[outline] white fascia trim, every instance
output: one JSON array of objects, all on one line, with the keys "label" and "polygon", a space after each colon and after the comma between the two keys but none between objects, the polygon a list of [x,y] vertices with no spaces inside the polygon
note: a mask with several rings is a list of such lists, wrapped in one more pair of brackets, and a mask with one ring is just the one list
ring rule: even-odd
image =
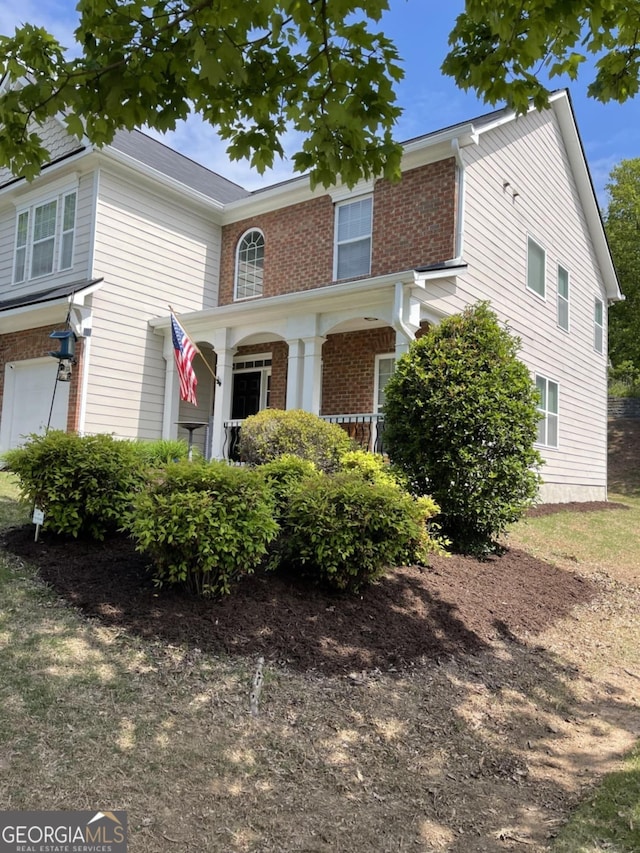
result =
[{"label": "white fascia trim", "polygon": [[[249,302],[236,303],[181,315],[192,332],[203,333],[211,329],[263,321],[269,316],[286,316],[286,314],[321,313],[335,309],[335,304],[337,299],[352,300],[361,305],[363,293],[373,302],[373,295],[377,292],[389,290],[393,300],[396,284],[415,286],[417,273],[412,269],[377,277],[358,280],[347,284],[341,283],[298,292],[253,300]],[[148,320],[150,327],[160,334],[169,329],[170,323],[169,315]],[[443,278],[451,279],[467,267],[428,272],[428,280]]]},{"label": "white fascia trim", "polygon": [[214,200],[209,196],[191,188],[180,181],[170,177],[159,171],[126,154],[106,145],[103,149],[94,150],[97,155],[127,168],[147,178],[152,182],[174,191],[181,197],[188,199],[206,208],[210,212],[221,215],[225,207],[223,203]]},{"label": "white fascia trim", "polygon": [[[43,181],[51,175],[63,169],[85,157],[91,152],[86,149],[84,149],[46,166],[35,179],[39,182]],[[0,197],[8,194],[29,185],[25,178],[18,178],[18,179],[0,189]],[[45,188],[38,191],[42,192],[46,192],[46,185]]]},{"label": "white fascia trim", "polygon": [[66,316],[69,305],[83,306],[86,297],[92,294],[102,286],[103,282],[99,281],[92,285],[87,287],[80,293],[75,293],[49,301],[22,306],[6,310],[0,313],[0,334],[26,330],[52,324],[58,321],[60,314],[59,309],[64,308],[63,316]]},{"label": "white fascia trim", "polygon": [[563,90],[551,96],[550,103],[558,121],[584,212],[605,287],[606,297],[610,303],[622,300],[622,296],[606,236],[601,216],[572,108],[567,93]]}]

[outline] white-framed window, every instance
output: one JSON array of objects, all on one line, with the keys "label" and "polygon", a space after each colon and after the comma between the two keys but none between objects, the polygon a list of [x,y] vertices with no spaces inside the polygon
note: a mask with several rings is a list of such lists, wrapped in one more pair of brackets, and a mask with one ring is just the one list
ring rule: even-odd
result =
[{"label": "white-framed window", "polygon": [[375,372],[374,391],[373,412],[377,414],[382,414],[385,399],[385,388],[388,381],[395,371],[396,358],[395,354],[381,354],[376,356],[375,361]]},{"label": "white-framed window", "polygon": [[336,204],[334,267],[334,279],[339,280],[369,275],[371,270],[372,230],[372,219],[373,199],[372,195],[343,202]]},{"label": "white-framed window", "polygon": [[262,296],[263,290],[265,241],[263,232],[255,228],[244,233],[238,242],[236,257],[235,282],[235,299],[239,300]]},{"label": "white-framed window", "polygon": [[545,277],[546,279],[546,253],[543,247],[532,238],[528,236],[527,253],[527,288],[539,296],[544,299],[546,294]]},{"label": "white-framed window", "polygon": [[14,266],[14,282],[19,283],[72,268],[76,220],[77,191],[62,192],[56,196],[17,210]]},{"label": "white-framed window", "polygon": [[569,331],[569,272],[562,266],[558,264],[557,273],[557,324],[559,328],[565,331]]},{"label": "white-framed window", "polygon": [[603,354],[604,349],[604,302],[600,298],[596,297],[594,303],[594,347],[597,353]]},{"label": "white-framed window", "polygon": [[559,387],[558,383],[540,375],[536,375],[535,381],[539,396],[538,410],[540,417],[536,442],[541,445],[554,448],[558,447],[559,433]]}]

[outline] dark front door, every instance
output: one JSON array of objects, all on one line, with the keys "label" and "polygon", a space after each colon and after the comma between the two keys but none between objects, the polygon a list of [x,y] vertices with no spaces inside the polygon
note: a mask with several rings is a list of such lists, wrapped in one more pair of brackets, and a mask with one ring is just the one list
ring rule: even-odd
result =
[{"label": "dark front door", "polygon": [[258,412],[260,408],[261,372],[257,372],[235,373],[233,384],[232,408],[231,419],[243,419]]}]

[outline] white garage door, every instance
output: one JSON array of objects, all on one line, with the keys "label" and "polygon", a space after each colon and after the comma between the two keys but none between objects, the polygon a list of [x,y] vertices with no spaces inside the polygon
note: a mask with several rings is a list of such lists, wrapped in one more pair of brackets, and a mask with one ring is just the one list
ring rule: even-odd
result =
[{"label": "white garage door", "polygon": [[52,429],[66,430],[70,382],[56,382],[58,362],[50,357],[45,359],[30,360],[8,363],[5,368],[5,381],[0,428],[0,449],[4,450],[18,446],[24,442],[26,436],[32,433],[44,434],[52,404],[54,398],[50,425]]}]

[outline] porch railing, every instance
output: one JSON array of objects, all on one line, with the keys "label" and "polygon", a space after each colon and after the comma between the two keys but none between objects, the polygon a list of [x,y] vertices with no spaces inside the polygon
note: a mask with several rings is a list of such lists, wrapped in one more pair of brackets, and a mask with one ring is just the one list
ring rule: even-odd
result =
[{"label": "porch railing", "polygon": [[[321,416],[323,420],[337,424],[342,427],[361,448],[370,452],[384,453],[384,443],[383,439],[384,427],[384,418],[382,414],[368,413],[364,414],[345,414]],[[232,464],[240,465],[239,445],[242,423],[242,419],[233,419],[224,422],[225,438],[223,448],[223,458]]]},{"label": "porch railing", "polygon": [[376,453],[384,453],[384,418],[383,414],[364,413],[362,414],[346,414],[321,416],[323,420],[340,425],[358,445],[362,449]]}]

